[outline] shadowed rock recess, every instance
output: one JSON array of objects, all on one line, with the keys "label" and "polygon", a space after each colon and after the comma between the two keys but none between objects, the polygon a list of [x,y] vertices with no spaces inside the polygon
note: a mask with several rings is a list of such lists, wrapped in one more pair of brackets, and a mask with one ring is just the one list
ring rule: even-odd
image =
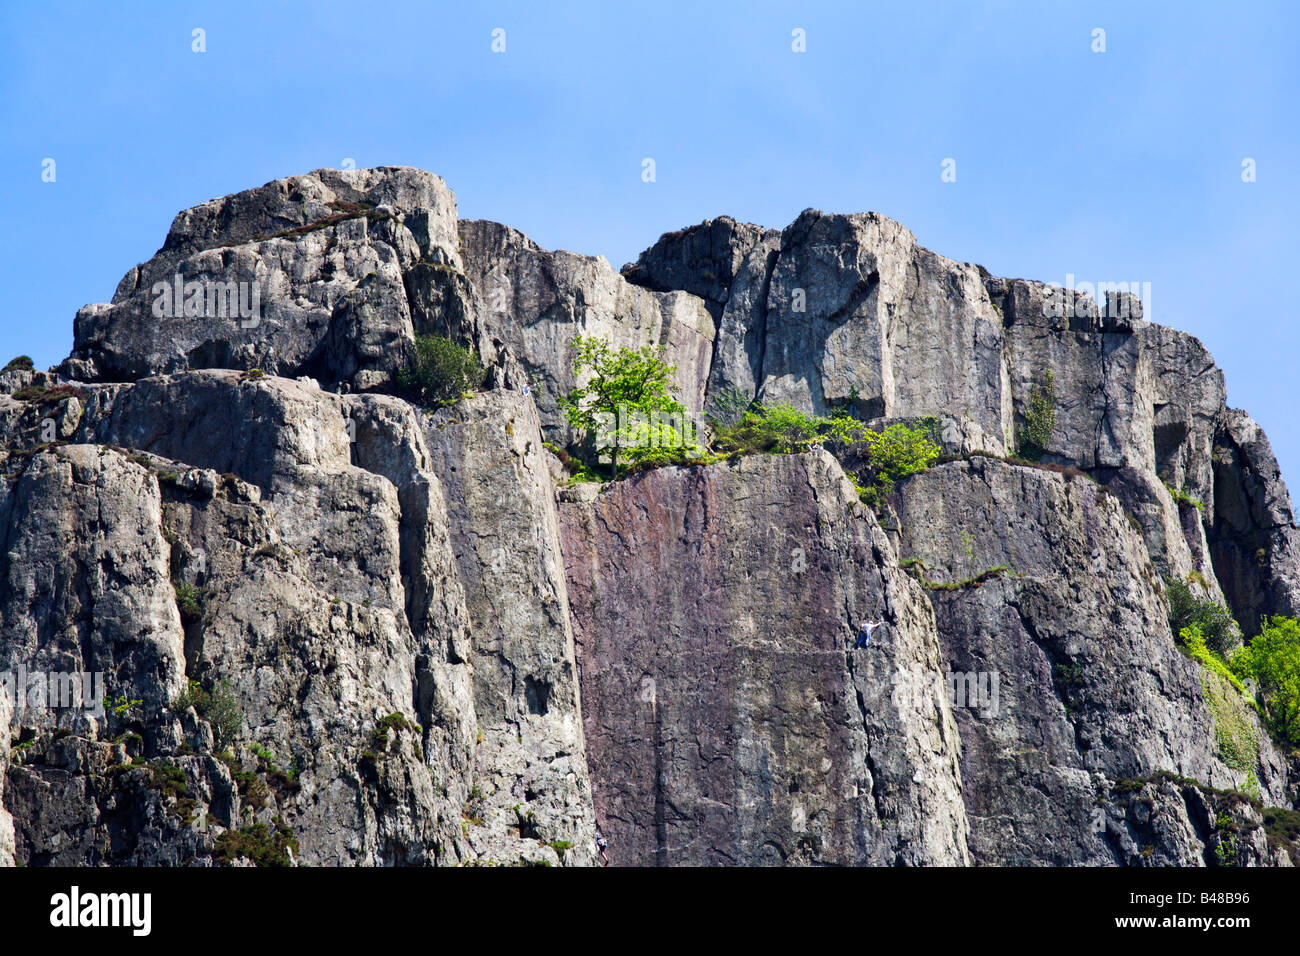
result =
[{"label": "shadowed rock recess", "polygon": [[[203,204],[177,215],[159,253],[126,273],[111,300],[78,311],[72,355],[47,373],[15,365],[0,375],[0,675],[103,674],[109,708],[50,707],[0,692],[0,865],[599,865],[598,832],[614,865],[1292,865],[1296,850],[1269,820],[1297,808],[1300,762],[1273,743],[1250,708],[1226,715],[1224,697],[1170,632],[1164,581],[1192,577],[1230,607],[1248,637],[1264,615],[1300,613],[1300,532],[1267,439],[1246,413],[1227,407],[1223,376],[1195,337],[1144,321],[1136,298],[1076,299],[1056,318],[1044,283],[999,278],[923,249],[906,228],[879,215],[806,212],[781,232],[720,218],[665,236],[620,273],[603,258],[542,249],[506,224],[458,220],[455,195],[432,173],[390,167],[308,173]],[[676,395],[697,419],[723,389],[817,413],[845,407],[867,422],[937,418],[946,456],[868,508],[828,450],[655,469],[605,484],[568,482],[556,450],[577,448],[558,401],[573,386],[573,337],[664,347]],[[395,378],[423,333],[471,344],[488,370],[482,391],[435,412],[396,397]],[[1037,466],[1012,457],[1033,394],[1052,372],[1058,418]],[[884,620],[866,650],[852,647],[859,622]]]}]

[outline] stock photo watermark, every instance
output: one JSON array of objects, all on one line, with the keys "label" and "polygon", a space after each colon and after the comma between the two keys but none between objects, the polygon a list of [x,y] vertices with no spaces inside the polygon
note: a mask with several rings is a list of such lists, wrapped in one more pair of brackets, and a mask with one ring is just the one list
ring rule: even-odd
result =
[{"label": "stock photo watermark", "polygon": [[597,424],[595,441],[598,448],[618,447],[622,449],[657,448],[691,448],[696,446],[697,427],[692,419],[680,412],[660,411],[642,412],[620,403],[616,414],[597,411],[594,415]]},{"label": "stock photo watermark", "polygon": [[208,279],[185,281],[181,273],[176,273],[171,281],[158,281],[151,287],[151,294],[155,297],[152,306],[152,314],[158,318],[218,318],[238,319],[242,328],[255,328],[261,323],[261,291],[258,283],[243,281],[219,281]]},{"label": "stock photo watermark", "polygon": [[996,717],[1000,712],[1000,671],[938,672],[915,667],[896,672],[892,678],[893,688],[891,698],[901,710],[919,709],[928,699],[937,703],[946,700],[951,708],[976,710],[981,718]]},{"label": "stock photo watermark", "polygon": [[[1112,318],[1138,318],[1140,313],[1150,317],[1152,305],[1151,282],[1104,281],[1096,282],[1076,282],[1075,274],[1067,273],[1064,286],[1050,284],[1042,308],[1042,314],[1046,317],[1066,318],[1087,317],[1084,303],[1089,298],[1101,308],[1104,316]],[[1133,298],[1140,300],[1141,310],[1136,309],[1133,304]],[[1104,309],[1100,304],[1104,296]]]},{"label": "stock photo watermark", "polygon": [[79,713],[99,719],[105,716],[105,681],[103,672],[28,670],[25,665],[19,664],[16,668],[0,672],[0,694],[9,699],[12,705],[11,726],[15,727],[40,721],[40,717],[53,718],[61,712]]}]

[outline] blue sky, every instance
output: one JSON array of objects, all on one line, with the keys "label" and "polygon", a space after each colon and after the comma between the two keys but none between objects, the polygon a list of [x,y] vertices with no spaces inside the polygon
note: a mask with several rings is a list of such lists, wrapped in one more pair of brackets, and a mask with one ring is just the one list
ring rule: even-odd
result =
[{"label": "blue sky", "polygon": [[[158,249],[175,212],[207,199],[322,166],[404,164],[434,170],[457,192],[462,217],[507,221],[546,247],[605,255],[617,268],[666,231],[722,214],[781,228],[806,207],[842,212],[876,210],[901,221],[929,248],[1000,274],[1063,283],[1070,272],[1081,280],[1151,282],[1153,319],[1199,335],[1227,375],[1230,405],[1246,408],[1267,429],[1287,477],[1300,467],[1300,428],[1293,413],[1298,332],[1293,295],[1300,205],[1296,96],[1300,91],[1300,3],[843,2],[463,3],[222,3],[23,3],[0,9],[0,361],[27,352],[43,367],[67,355],[76,308],[110,298],[122,274]],[[192,29],[205,29],[207,53],[191,52]],[[794,28],[806,30],[806,54],[790,51]],[[943,159],[956,159],[957,182],[941,182]],[[656,183],[640,179],[645,156],[656,159]],[[1245,157],[1256,160],[1257,182],[1241,182]],[[56,182],[41,182],[44,158],[56,159]],[[1092,53],[1094,28],[1106,30],[1106,53]],[[491,32],[506,30],[506,52],[493,54]]]}]

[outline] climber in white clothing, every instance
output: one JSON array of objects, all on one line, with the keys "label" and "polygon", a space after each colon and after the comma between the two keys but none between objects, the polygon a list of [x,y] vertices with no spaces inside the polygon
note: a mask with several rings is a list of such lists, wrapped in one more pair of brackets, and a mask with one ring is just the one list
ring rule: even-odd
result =
[{"label": "climber in white clothing", "polygon": [[873,634],[875,629],[885,622],[882,620],[874,622],[864,622],[860,627],[855,648],[865,648]]}]

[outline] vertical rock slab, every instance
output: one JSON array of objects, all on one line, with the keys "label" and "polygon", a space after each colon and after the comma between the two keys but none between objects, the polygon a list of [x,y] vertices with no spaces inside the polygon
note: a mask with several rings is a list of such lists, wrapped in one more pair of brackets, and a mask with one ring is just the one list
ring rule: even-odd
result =
[{"label": "vertical rock slab", "polygon": [[1216,572],[1237,618],[1247,635],[1257,633],[1262,615],[1300,616],[1300,531],[1296,525],[1292,503],[1266,435],[1247,413],[1228,408],[1222,417],[1213,452],[1214,484],[1214,522],[1208,534]]},{"label": "vertical rock slab", "polygon": [[11,718],[14,708],[13,698],[0,690],[0,867],[9,867],[15,865],[15,834],[12,816],[6,807],[4,790],[9,768],[11,745]]},{"label": "vertical rock slab", "polygon": [[473,699],[479,730],[475,791],[467,807],[469,843],[482,858],[499,862],[540,861],[585,864],[596,860],[595,834],[582,724],[582,712],[553,485],[542,444],[538,414],[531,400],[512,391],[482,393],[434,414],[425,422],[424,438],[445,495],[452,544],[469,612]]},{"label": "vertical rock slab", "polygon": [[[1195,865],[1206,847],[1197,842],[1154,843],[1138,807],[1122,808],[1112,792],[1120,780],[1142,778],[1163,771],[1224,789],[1244,786],[1245,772],[1227,767],[1217,746],[1218,728],[1206,698],[1198,665],[1176,650],[1149,555],[1115,498],[1088,479],[979,457],[940,465],[899,483],[896,494],[900,556],[927,578],[949,672],[999,675],[999,706],[995,709],[955,708],[962,741],[962,772],[975,861],[1000,865],[1134,863],[1138,846],[1149,845],[1167,865]],[[1259,759],[1251,768],[1267,798],[1282,799],[1286,780],[1285,765],[1257,724],[1253,726]],[[1172,834],[1196,831],[1185,819],[1168,830]]]},{"label": "vertical rock slab", "polygon": [[[0,672],[24,667],[31,672],[102,672],[112,693],[140,700],[144,712],[159,717],[183,686],[184,661],[182,632],[170,580],[158,482],[149,470],[116,452],[91,445],[69,445],[7,456],[0,500]],[[104,728],[103,718],[89,717],[81,710],[17,709],[11,718],[24,727]]]},{"label": "vertical rock slab", "polygon": [[659,293],[629,283],[602,257],[585,257],[562,251],[546,252],[517,230],[489,221],[464,221],[460,225],[461,250],[473,294],[476,346],[485,363],[502,368],[503,383],[516,388],[531,380],[543,429],[551,440],[562,440],[567,433],[557,399],[574,388],[572,339],[578,335],[602,336],[614,347],[664,346],[666,361],[678,370],[671,390],[697,420],[703,409],[715,334],[714,323],[702,299],[682,291]]},{"label": "vertical rock slab", "polygon": [[[615,863],[628,865],[719,864],[960,864],[968,860],[954,726],[944,701],[909,692],[910,674],[938,671],[938,647],[929,606],[917,587],[893,565],[883,534],[859,504],[834,459],[823,453],[803,456],[758,456],[722,466],[658,469],[594,492],[589,488],[567,493],[561,509],[569,590],[579,650],[587,741],[598,817]],[[867,650],[851,650],[857,624],[868,617],[889,622]]]}]

